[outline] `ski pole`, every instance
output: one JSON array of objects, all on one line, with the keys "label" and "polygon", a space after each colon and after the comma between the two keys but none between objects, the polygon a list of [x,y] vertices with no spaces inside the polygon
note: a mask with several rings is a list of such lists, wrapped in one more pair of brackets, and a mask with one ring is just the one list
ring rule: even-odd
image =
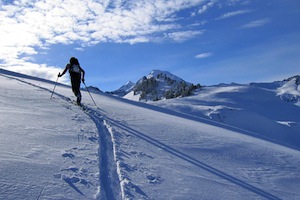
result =
[{"label": "ski pole", "polygon": [[83,82],[85,86],[85,87],[89,94],[95,106],[98,108],[89,90],[85,83]]},{"label": "ski pole", "polygon": [[57,79],[54,86],[50,99],[52,98],[53,94],[57,84],[59,76],[57,76]]}]

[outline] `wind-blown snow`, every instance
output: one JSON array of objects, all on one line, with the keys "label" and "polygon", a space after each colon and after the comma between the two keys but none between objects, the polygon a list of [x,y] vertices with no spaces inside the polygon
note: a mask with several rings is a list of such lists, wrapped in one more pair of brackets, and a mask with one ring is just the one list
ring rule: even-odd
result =
[{"label": "wind-blown snow", "polygon": [[283,101],[272,88],[236,85],[220,87],[208,87],[194,96],[157,102],[153,105],[123,99],[100,93],[91,93],[98,107],[95,106],[87,92],[82,91],[84,109],[73,104],[74,98],[69,87],[58,84],[52,99],[50,98],[54,83],[9,72],[0,69],[0,109],[1,113],[0,120],[0,199],[300,199],[299,187],[300,167],[299,143],[281,136],[299,138],[299,107],[290,102]]}]

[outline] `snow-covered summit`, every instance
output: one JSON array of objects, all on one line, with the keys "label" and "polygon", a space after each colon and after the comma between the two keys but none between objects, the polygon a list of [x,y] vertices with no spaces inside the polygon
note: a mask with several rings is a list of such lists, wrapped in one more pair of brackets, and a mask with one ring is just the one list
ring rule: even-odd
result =
[{"label": "snow-covered summit", "polygon": [[300,106],[300,76],[297,75],[284,80],[284,81],[281,82],[282,85],[277,89],[277,95],[282,99],[288,102],[292,102],[295,103]]},{"label": "snow-covered summit", "polygon": [[286,82],[293,81],[296,83],[294,84],[300,85],[300,75],[297,75],[293,76],[289,78],[284,80]]},{"label": "snow-covered summit", "polygon": [[163,79],[165,77],[178,82],[183,81],[184,81],[184,80],[173,74],[167,71],[157,70],[152,70],[150,74],[147,77],[147,79],[153,78],[158,79]]},{"label": "snow-covered summit", "polygon": [[[128,99],[143,101],[151,100],[154,101],[164,99],[168,99],[178,97],[188,96],[192,94],[196,89],[200,87],[199,83],[197,86],[196,86],[191,83],[187,82],[175,75],[167,71],[153,70],[146,76],[144,76],[140,79],[133,85],[131,87],[126,93],[124,97]],[[120,91],[122,87],[121,88],[116,91]],[[115,94],[117,92],[112,92]]]}]

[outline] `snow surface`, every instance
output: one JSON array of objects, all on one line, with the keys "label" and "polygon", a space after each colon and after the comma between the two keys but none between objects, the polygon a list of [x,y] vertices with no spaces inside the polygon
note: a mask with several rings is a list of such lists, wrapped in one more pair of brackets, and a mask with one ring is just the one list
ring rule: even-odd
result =
[{"label": "snow surface", "polygon": [[294,142],[283,137],[280,133],[294,136],[299,139],[299,107],[280,99],[273,101],[276,95],[272,89],[242,86],[209,87],[195,96],[158,102],[153,105],[123,99],[100,93],[91,93],[98,107],[95,106],[87,92],[82,91],[84,108],[75,105],[70,87],[58,84],[52,99],[50,97],[54,86],[53,82],[6,71],[0,69],[0,137],[0,199],[165,199],[300,199],[300,167],[299,140]]}]

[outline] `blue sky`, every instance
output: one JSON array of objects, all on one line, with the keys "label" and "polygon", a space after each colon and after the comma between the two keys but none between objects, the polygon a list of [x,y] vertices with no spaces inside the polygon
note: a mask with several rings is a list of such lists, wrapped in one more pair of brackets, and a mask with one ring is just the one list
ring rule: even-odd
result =
[{"label": "blue sky", "polygon": [[[70,1],[54,0],[22,0],[14,1],[0,0],[0,21],[0,67],[11,70],[45,78],[55,80],[58,72],[62,71],[71,56],[77,57],[86,72],[86,84],[99,87],[103,91],[115,90],[130,80],[134,82],[154,69],[167,70],[189,82],[210,85],[235,82],[239,83],[262,82],[281,80],[290,76],[300,74],[300,0],[155,0],[100,0],[96,1],[88,0],[74,0]],[[70,82],[66,76],[59,81]]]}]

